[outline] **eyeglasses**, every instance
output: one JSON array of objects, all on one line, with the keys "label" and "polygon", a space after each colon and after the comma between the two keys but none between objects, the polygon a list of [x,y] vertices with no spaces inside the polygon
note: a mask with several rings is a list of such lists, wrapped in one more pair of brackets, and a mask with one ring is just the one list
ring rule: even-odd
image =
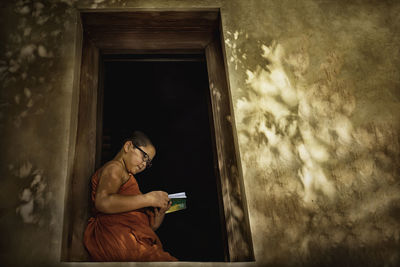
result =
[{"label": "eyeglasses", "polygon": [[146,163],[146,169],[151,167],[152,166],[152,162],[148,154],[132,142],[133,146],[139,150],[143,154],[143,158]]}]

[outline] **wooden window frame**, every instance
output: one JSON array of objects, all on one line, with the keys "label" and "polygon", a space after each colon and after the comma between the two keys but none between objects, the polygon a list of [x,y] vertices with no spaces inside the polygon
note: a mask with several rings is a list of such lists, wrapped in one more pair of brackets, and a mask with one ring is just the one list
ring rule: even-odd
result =
[{"label": "wooden window frame", "polygon": [[82,39],[81,54],[76,56],[81,60],[80,70],[75,73],[80,79],[76,89],[79,100],[76,110],[72,110],[72,121],[76,123],[76,140],[72,142],[70,149],[74,153],[70,160],[66,192],[65,213],[61,257],[61,261],[89,261],[88,255],[83,245],[83,232],[87,222],[89,203],[89,180],[99,160],[97,152],[101,144],[102,83],[99,79],[102,70],[101,55],[112,54],[180,54],[203,53],[206,58],[209,79],[212,119],[211,125],[215,157],[215,167],[223,229],[223,236],[225,247],[225,260],[230,262],[241,261],[254,261],[254,255],[238,149],[237,138],[234,124],[230,90],[226,71],[221,32],[220,9],[170,10],[154,10],[103,11],[80,10],[78,35],[77,40]]}]

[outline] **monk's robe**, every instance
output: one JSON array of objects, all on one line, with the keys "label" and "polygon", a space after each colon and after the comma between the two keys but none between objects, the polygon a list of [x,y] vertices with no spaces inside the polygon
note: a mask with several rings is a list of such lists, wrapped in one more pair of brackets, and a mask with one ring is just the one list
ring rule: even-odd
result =
[{"label": "monk's robe", "polygon": [[[100,212],[93,208],[94,216],[90,218],[84,234],[84,243],[93,260],[96,261],[177,261],[177,259],[164,251],[161,243],[158,237],[151,228],[150,224],[150,220],[154,219],[154,213],[149,212],[148,208],[139,209],[134,211],[112,214],[105,214]],[[118,194],[125,195],[136,195],[141,194],[138,184],[133,175],[130,175],[129,180],[120,187]],[[99,170],[92,176],[92,187],[91,198],[94,206],[95,196],[99,178],[98,176]]]}]

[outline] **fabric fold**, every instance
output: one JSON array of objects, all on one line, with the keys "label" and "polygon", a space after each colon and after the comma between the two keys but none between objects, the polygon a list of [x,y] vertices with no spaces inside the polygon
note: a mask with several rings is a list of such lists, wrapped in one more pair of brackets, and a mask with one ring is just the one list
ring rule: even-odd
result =
[{"label": "fabric fold", "polygon": [[[105,214],[98,211],[94,208],[94,203],[98,182],[99,170],[92,177],[92,187],[91,198],[93,206],[93,217],[90,218],[84,234],[84,243],[89,253],[94,261],[177,261],[177,259],[163,250],[162,244],[155,232],[150,228],[150,221],[154,215],[150,209],[145,208],[122,213],[110,214]],[[136,195],[141,194],[138,184],[133,175],[130,175],[129,180],[120,187],[118,194],[127,195]]]}]

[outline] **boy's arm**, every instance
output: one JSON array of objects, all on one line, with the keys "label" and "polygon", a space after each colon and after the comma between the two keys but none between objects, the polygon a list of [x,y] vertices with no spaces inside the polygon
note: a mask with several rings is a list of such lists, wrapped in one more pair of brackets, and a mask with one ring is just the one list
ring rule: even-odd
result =
[{"label": "boy's arm", "polygon": [[105,213],[117,213],[130,211],[150,206],[164,208],[168,206],[168,193],[161,191],[153,191],[146,194],[134,195],[135,196],[121,195],[117,193],[122,183],[122,179],[124,172],[122,168],[117,164],[111,163],[105,167],[100,176],[95,199],[95,206],[98,211]]}]

